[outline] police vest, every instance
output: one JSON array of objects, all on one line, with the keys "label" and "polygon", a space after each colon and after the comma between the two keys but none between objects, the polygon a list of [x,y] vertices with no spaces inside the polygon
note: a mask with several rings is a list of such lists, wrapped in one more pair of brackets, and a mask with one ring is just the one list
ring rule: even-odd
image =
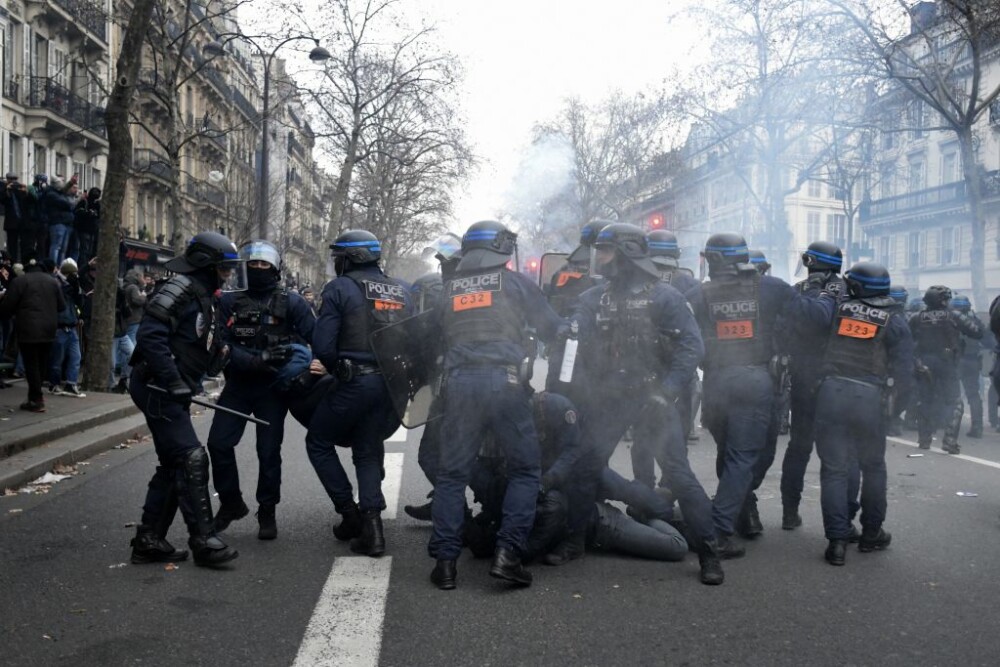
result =
[{"label": "police vest", "polygon": [[918,355],[940,356],[957,354],[959,349],[961,334],[953,321],[954,314],[950,310],[937,309],[922,311],[915,314],[911,320],[911,325]]},{"label": "police vest", "polygon": [[403,320],[407,302],[405,288],[397,282],[386,276],[358,278],[348,274],[346,276],[358,286],[364,298],[364,307],[365,313],[363,317],[351,316],[343,319],[338,340],[338,354],[349,352],[371,352],[369,333]]},{"label": "police vest", "polygon": [[579,297],[583,292],[597,284],[595,280],[591,277],[586,269],[578,269],[568,265],[556,273],[552,278],[549,300],[551,307],[562,317],[567,317],[573,312]]},{"label": "police vest", "polygon": [[274,345],[283,345],[292,342],[292,336],[288,324],[288,293],[284,290],[275,290],[263,301],[255,298],[246,292],[241,292],[234,302],[230,321],[227,323],[237,344],[257,350],[263,350]]},{"label": "police vest", "polygon": [[[170,337],[169,346],[180,373],[189,383],[198,383],[209,368],[215,365],[222,353],[223,344],[217,333],[217,313],[214,295],[210,293],[199,283],[184,275],[179,275],[168,281],[168,285],[175,281],[181,284],[182,293],[176,302],[177,314],[180,314],[192,299],[197,302],[198,308],[194,323],[195,340],[184,340],[175,334]],[[173,320],[172,333],[184,322]]]},{"label": "police vest", "polygon": [[613,294],[607,286],[601,296],[597,313],[597,329],[600,347],[592,361],[597,364],[606,363],[605,372],[620,374],[637,385],[652,379],[664,366],[666,361],[661,354],[660,336],[652,320],[650,309],[655,299],[657,283],[647,283],[636,291],[625,294]]},{"label": "police vest", "polygon": [[875,375],[883,380],[888,376],[887,351],[885,337],[891,314],[888,308],[891,302],[885,303],[878,299],[850,299],[838,304],[826,349],[824,364],[826,374],[844,377],[862,377]]},{"label": "police vest", "polygon": [[445,283],[443,309],[443,324],[449,346],[490,342],[508,341],[519,345],[523,344],[523,334],[525,327],[525,318],[512,296],[510,287],[504,284],[511,279],[506,269],[497,268],[486,271],[459,275]]},{"label": "police vest", "polygon": [[702,286],[703,293],[710,325],[702,332],[706,348],[705,368],[718,368],[732,366],[768,364],[772,355],[771,344],[772,322],[761,317],[759,293],[760,287],[760,275],[755,272],[751,275],[742,274],[737,281],[731,282],[710,281]]}]

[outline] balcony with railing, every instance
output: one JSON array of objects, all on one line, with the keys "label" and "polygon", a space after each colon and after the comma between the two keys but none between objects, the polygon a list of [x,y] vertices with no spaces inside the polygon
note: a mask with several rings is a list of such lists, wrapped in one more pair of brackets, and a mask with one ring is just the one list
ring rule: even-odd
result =
[{"label": "balcony with railing", "polygon": [[[861,206],[860,217],[863,223],[873,223],[900,216],[923,214],[964,207],[968,198],[967,183],[962,180],[951,183],[872,201]],[[981,194],[984,199],[1000,198],[1000,171],[992,171],[984,174],[981,184]]]},{"label": "balcony with railing", "polygon": [[226,133],[213,121],[208,117],[204,117],[202,125],[202,135],[213,143],[217,149],[224,153],[227,151],[227,140]]},{"label": "balcony with railing", "polygon": [[102,138],[106,138],[106,127],[104,123],[104,108],[90,103],[50,77],[29,77],[30,88],[26,106],[47,110],[84,130]]},{"label": "balcony with railing", "polygon": [[197,189],[201,201],[222,211],[226,209],[226,197],[225,192],[216,186],[206,181],[200,182]]},{"label": "balcony with railing", "polygon": [[294,134],[290,132],[288,135],[288,149],[289,153],[296,156],[301,160],[305,161],[306,157],[305,149],[302,144],[296,139]]},{"label": "balcony with railing", "polygon": [[172,170],[169,161],[167,157],[151,149],[145,148],[136,148],[133,153],[132,168],[137,175],[154,177],[168,183],[172,181],[171,174]]},{"label": "balcony with railing", "polygon": [[47,22],[62,21],[66,26],[72,38],[74,32],[81,35],[89,36],[94,43],[90,48],[97,47],[107,50],[107,35],[108,15],[101,6],[90,0],[43,0],[35,5],[37,9],[32,9],[29,2],[28,16],[32,17],[40,13]]},{"label": "balcony with railing", "polygon": [[233,87],[232,92],[232,97],[234,105],[245,116],[252,122],[257,122],[259,118],[259,113],[245,96],[237,89]]},{"label": "balcony with railing", "polygon": [[22,92],[21,77],[16,75],[3,80],[3,97],[18,104],[22,104],[22,100],[21,98]]}]

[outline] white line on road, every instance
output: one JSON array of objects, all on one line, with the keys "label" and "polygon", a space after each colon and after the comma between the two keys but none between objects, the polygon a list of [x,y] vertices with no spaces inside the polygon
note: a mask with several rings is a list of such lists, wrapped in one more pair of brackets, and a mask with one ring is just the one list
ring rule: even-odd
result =
[{"label": "white line on road", "polygon": [[[970,456],[962,454],[951,455],[936,447],[932,447],[929,451],[948,456],[950,458],[964,460],[1000,470],[1000,463],[993,461]],[[898,443],[917,448],[919,448],[919,443],[893,436],[888,436],[887,439]]]},{"label": "white line on road", "polygon": [[388,438],[387,442],[407,442],[407,434],[408,430],[404,427],[400,426],[398,430],[394,434]]},{"label": "white line on road", "polygon": [[382,491],[387,507],[382,514],[382,519],[396,519],[401,487],[404,453],[390,453],[385,455],[384,462],[385,477],[382,482]]},{"label": "white line on road", "polygon": [[337,557],[310,620],[295,660],[292,667],[361,667],[378,665],[392,557],[387,556],[379,559],[364,557]]}]

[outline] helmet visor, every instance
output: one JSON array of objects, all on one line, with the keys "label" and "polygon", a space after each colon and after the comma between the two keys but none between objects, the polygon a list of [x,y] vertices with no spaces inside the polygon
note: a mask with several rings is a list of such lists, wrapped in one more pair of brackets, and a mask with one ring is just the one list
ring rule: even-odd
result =
[{"label": "helmet visor", "polygon": [[220,281],[220,286],[223,292],[233,292],[244,291],[248,289],[248,280],[245,260],[226,260],[218,266]]},{"label": "helmet visor", "polygon": [[461,251],[461,238],[454,234],[449,233],[443,235],[436,239],[423,249],[422,254],[422,258],[426,261],[438,256],[442,258],[446,261],[455,257]]}]

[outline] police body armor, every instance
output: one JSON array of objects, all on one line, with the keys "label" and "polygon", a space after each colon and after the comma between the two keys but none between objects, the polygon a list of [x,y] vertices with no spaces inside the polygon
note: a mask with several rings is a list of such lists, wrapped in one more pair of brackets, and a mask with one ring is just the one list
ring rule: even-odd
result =
[{"label": "police body armor", "polygon": [[506,269],[497,268],[482,272],[458,275],[445,284],[443,320],[449,346],[490,342],[508,341],[524,346],[525,319],[523,315],[504,286]]},{"label": "police body armor", "polygon": [[865,299],[850,299],[839,304],[836,311],[824,358],[824,369],[827,375],[851,378],[865,377],[874,375],[884,380],[888,374],[888,360],[885,342],[886,331],[891,315],[892,300],[888,297],[876,297]]},{"label": "police body armor", "polygon": [[276,345],[285,345],[292,342],[292,336],[288,326],[288,293],[284,290],[274,290],[267,298],[266,304],[246,292],[240,292],[233,305],[230,327],[237,344],[256,350],[263,350]]},{"label": "police body armor", "polygon": [[366,317],[347,317],[342,320],[342,327],[338,341],[338,355],[353,352],[371,353],[370,333],[401,321],[404,317],[406,302],[405,287],[385,276],[374,278],[367,277],[360,279],[347,274],[346,277],[355,282],[361,290],[365,300]]},{"label": "police body armor", "polygon": [[711,325],[704,335],[706,351],[705,360],[706,368],[718,368],[732,366],[767,365],[772,357],[770,323],[760,318],[760,302],[759,298],[760,274],[754,272],[742,272],[737,281],[729,282],[710,281],[702,287]]},{"label": "police body armor", "polygon": [[590,276],[587,268],[571,265],[567,265],[556,273],[552,279],[549,300],[550,304],[559,316],[564,317],[571,315],[580,295],[585,291],[598,283]]},{"label": "police body armor", "polygon": [[961,338],[961,333],[953,321],[954,315],[952,311],[944,309],[922,311],[913,315],[910,326],[914,329],[914,336],[916,344],[916,351],[918,356],[935,356],[942,355],[953,358],[959,353]]},{"label": "police body armor", "polygon": [[618,295],[612,296],[609,288],[602,293],[597,314],[597,326],[600,349],[593,357],[598,364],[602,359],[607,365],[604,371],[636,386],[652,381],[669,360],[663,357],[664,348],[660,345],[660,335],[650,317],[649,309],[656,295],[656,283],[648,283],[622,297]]}]

